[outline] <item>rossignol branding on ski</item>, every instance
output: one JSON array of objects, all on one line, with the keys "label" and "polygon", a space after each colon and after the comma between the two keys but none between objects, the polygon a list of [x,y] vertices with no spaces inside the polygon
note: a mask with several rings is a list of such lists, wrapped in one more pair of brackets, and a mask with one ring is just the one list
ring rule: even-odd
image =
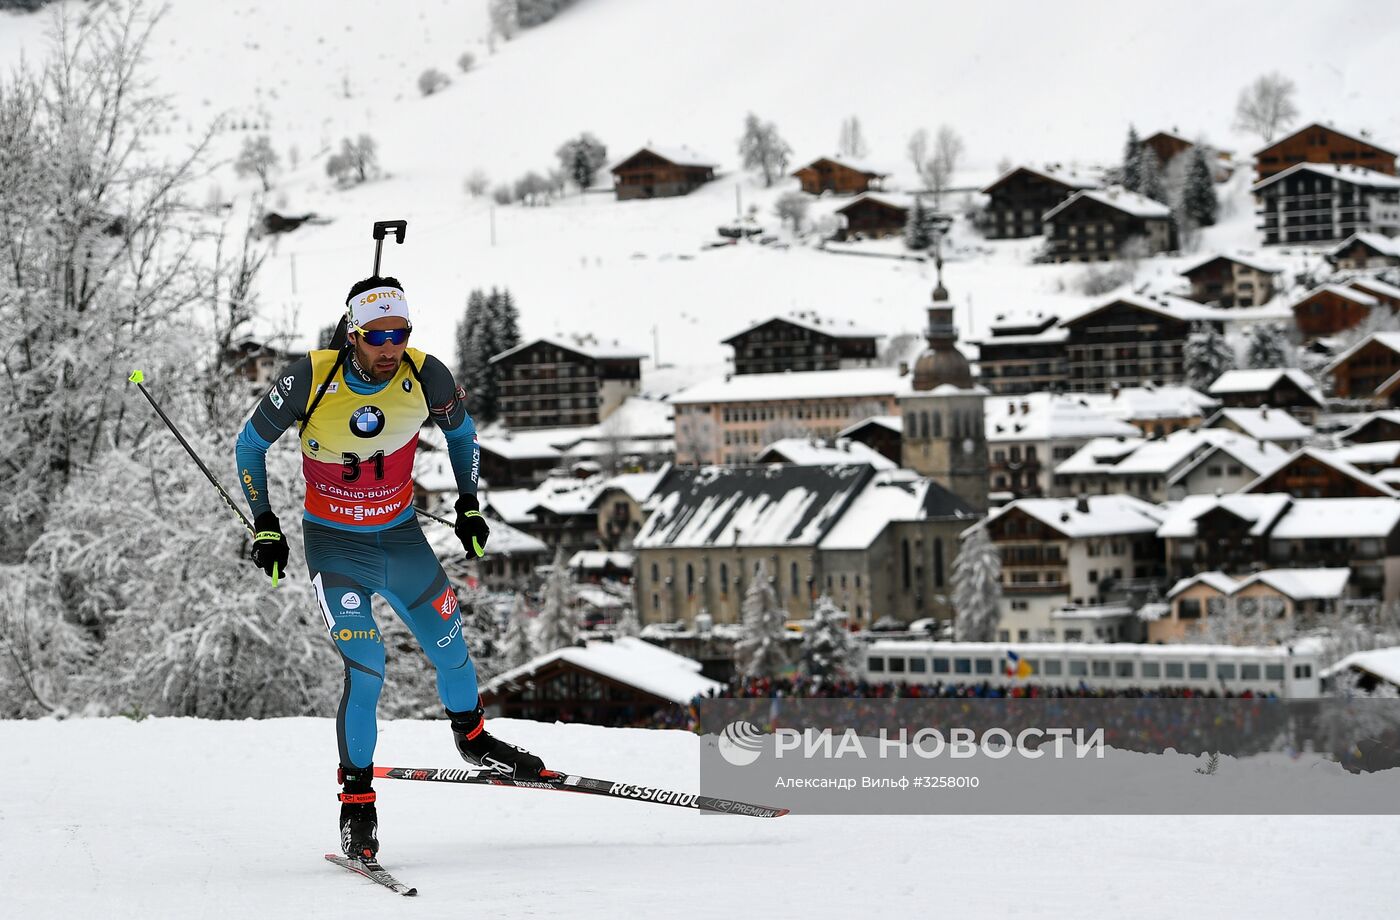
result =
[{"label": "rossignol branding on ski", "polygon": [[374,771],[376,778],[512,787],[580,793],[681,807],[704,812],[762,817],[780,817],[789,813],[788,809],[716,798],[695,793],[688,793],[547,771],[538,778],[517,778],[485,769],[427,769],[375,766]]}]

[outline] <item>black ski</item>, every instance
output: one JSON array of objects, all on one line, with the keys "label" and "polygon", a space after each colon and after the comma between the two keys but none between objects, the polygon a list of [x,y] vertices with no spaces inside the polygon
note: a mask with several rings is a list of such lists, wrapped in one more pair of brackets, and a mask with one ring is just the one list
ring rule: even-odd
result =
[{"label": "black ski", "polygon": [[780,817],[790,813],[787,808],[759,805],[691,793],[684,793],[649,787],[547,771],[538,779],[512,778],[484,769],[423,769],[375,766],[374,773],[376,778],[498,786],[572,792],[669,805],[705,812],[765,817]]},{"label": "black ski", "polygon": [[360,859],[347,857],[336,854],[325,854],[325,860],[354,872],[359,875],[404,896],[417,896],[417,890],[402,883],[380,865],[377,859]]}]

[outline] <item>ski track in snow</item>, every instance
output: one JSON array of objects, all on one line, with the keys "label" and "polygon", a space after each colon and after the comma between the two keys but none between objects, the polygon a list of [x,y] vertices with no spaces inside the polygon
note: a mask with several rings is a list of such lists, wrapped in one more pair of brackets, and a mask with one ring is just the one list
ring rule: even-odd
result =
[{"label": "ski track in snow", "polygon": [[[308,718],[226,722],[181,719],[0,722],[0,769],[7,793],[0,801],[0,914],[8,918],[349,918],[405,916],[639,918],[925,916],[1110,918],[1386,916],[1400,894],[1392,864],[1400,833],[1394,817],[790,816],[772,821],[702,816],[655,805],[524,790],[379,781],[382,858],[387,869],[421,892],[416,902],[399,898],[324,861],[321,854],[336,850],[335,747],[333,722]],[[537,750],[553,765],[582,773],[685,790],[698,786],[697,737],[684,733],[502,720],[492,722],[501,736]],[[444,722],[382,723],[377,761],[405,766],[448,766],[456,761]]]}]

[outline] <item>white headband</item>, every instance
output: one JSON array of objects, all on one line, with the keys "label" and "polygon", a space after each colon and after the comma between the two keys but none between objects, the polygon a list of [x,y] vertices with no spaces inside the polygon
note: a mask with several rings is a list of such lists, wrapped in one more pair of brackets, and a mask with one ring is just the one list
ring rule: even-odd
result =
[{"label": "white headband", "polygon": [[396,316],[409,320],[407,303],[402,290],[391,286],[383,286],[364,291],[351,300],[348,306],[348,312],[352,323],[356,326],[363,327],[372,320],[388,316]]}]

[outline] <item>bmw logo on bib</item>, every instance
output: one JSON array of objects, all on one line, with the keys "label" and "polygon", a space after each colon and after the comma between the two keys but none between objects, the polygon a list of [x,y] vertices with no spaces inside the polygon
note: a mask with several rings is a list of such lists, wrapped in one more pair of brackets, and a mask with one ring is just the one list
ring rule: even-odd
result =
[{"label": "bmw logo on bib", "polygon": [[349,426],[352,434],[360,438],[371,438],[380,434],[384,426],[384,415],[378,407],[372,406],[362,406],[354,411],[350,417]]}]

